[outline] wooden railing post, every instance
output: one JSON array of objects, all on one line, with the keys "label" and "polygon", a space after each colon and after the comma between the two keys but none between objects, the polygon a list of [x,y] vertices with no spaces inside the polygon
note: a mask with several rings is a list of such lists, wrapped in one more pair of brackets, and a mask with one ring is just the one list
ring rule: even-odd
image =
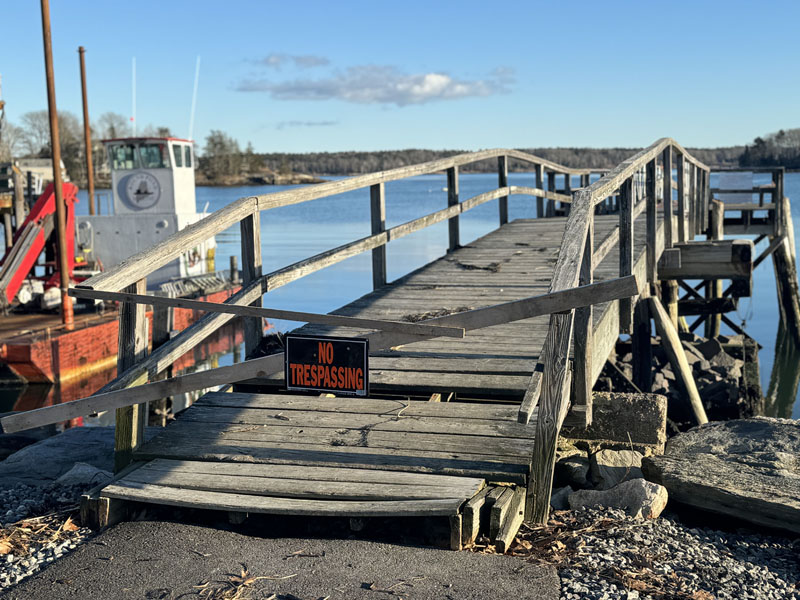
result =
[{"label": "wooden railing post", "polygon": [[[556,172],[552,171],[548,171],[547,174],[548,187],[548,191],[555,192],[556,190]],[[546,208],[546,216],[551,217],[555,216],[555,201],[548,198]]]},{"label": "wooden railing post", "polygon": [[[544,190],[544,169],[542,164],[535,164],[535,187],[541,190]],[[541,197],[536,197],[536,204],[537,208],[536,217],[541,218],[545,216],[544,209],[544,199]]]},{"label": "wooden railing post", "polygon": [[[573,405],[585,407],[586,413],[586,425],[592,424],[592,356],[594,348],[593,343],[593,309],[592,304],[575,310],[574,329],[574,365],[573,388]],[[580,268],[579,285],[590,285],[593,281],[594,226],[594,210],[591,210],[589,220],[589,224],[583,256]]]},{"label": "wooden railing post", "polygon": [[687,237],[686,230],[686,201],[685,168],[685,159],[683,155],[678,153],[676,170],[677,182],[678,208],[678,241],[681,243],[686,242]]},{"label": "wooden railing post", "polygon": [[647,279],[650,283],[657,281],[657,252],[656,241],[657,215],[656,211],[657,203],[656,197],[657,191],[657,177],[656,160],[654,159],[647,163],[646,172],[646,246]]},{"label": "wooden railing post", "polygon": [[[507,156],[498,156],[498,188],[508,187],[508,163]],[[508,196],[499,197],[499,222],[501,226],[507,223],[509,218],[508,205]]]},{"label": "wooden railing post", "polygon": [[[571,195],[571,173],[564,173],[564,195]],[[567,216],[570,214],[571,204],[564,203],[560,203],[563,208],[565,216]]]},{"label": "wooden railing post", "polygon": [[772,196],[772,200],[775,207],[773,214],[774,216],[774,236],[777,237],[784,233],[782,227],[783,223],[782,210],[783,200],[784,172],[782,168],[780,169],[776,169],[772,174],[772,181],[774,185]]},{"label": "wooden railing post", "polygon": [[[710,225],[708,232],[708,238],[712,240],[721,240],[724,236],[724,207],[721,201],[715,200],[711,202],[710,214],[711,212]],[[708,315],[705,324],[705,338],[711,338],[718,337],[720,333],[721,315],[717,313]],[[722,280],[711,280],[706,285],[706,299],[720,298],[722,295]]]},{"label": "wooden railing post", "polygon": [[673,214],[672,199],[673,195],[672,186],[672,147],[668,145],[664,150],[662,154],[662,184],[664,225],[664,238],[665,248],[669,249],[673,247]]},{"label": "wooden railing post", "polygon": [[[145,358],[147,353],[148,339],[148,323],[145,312],[146,305],[124,302],[119,305],[119,328],[117,366],[118,376]],[[115,446],[115,471],[118,472],[131,462],[133,453],[141,444],[144,438],[144,431],[147,419],[147,402],[116,409]],[[146,277],[122,290],[127,293],[146,294]]]},{"label": "wooden railing post", "polygon": [[[459,201],[459,179],[458,174],[459,170],[458,165],[447,169],[447,191],[448,207],[458,205]],[[449,237],[449,250],[452,251],[458,248],[460,244],[459,217],[460,216],[456,215],[448,219]]]},{"label": "wooden railing post", "polygon": [[[633,209],[634,185],[633,176],[624,181],[620,187],[619,199],[620,203],[619,220],[619,257],[620,261],[619,274],[620,278],[632,274],[634,253],[633,244]],[[620,311],[620,331],[629,334],[632,329],[632,299],[621,299],[619,303]]]},{"label": "wooden railing post", "polygon": [[[261,228],[260,223],[260,213],[257,208],[240,222],[243,286],[245,287],[262,276]],[[250,357],[256,350],[260,344],[263,332],[262,318],[252,317],[243,319],[245,347],[245,358]],[[262,307],[262,298],[260,294],[257,299],[250,303],[251,306]]]},{"label": "wooden railing post", "polygon": [[[385,231],[385,189],[384,182],[370,186],[371,230],[373,235],[380,233]],[[387,280],[386,267],[386,244],[372,249],[372,267],[373,289],[377,289],[385,285]]]}]

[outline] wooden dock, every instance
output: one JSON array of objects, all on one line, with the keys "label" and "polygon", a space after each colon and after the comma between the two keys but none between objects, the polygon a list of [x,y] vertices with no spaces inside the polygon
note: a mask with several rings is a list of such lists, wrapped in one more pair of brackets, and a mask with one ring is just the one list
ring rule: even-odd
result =
[{"label": "wooden dock", "polygon": [[[241,199],[71,291],[72,295],[120,302],[120,346],[117,379],[89,398],[1,419],[5,430],[14,431],[103,410],[117,410],[117,480],[87,496],[83,508],[86,518],[102,526],[124,517],[126,502],[142,502],[246,513],[350,516],[436,516],[449,518],[451,547],[472,543],[483,527],[501,550],[507,548],[523,519],[542,524],[547,521],[557,440],[563,424],[584,427],[592,422],[592,387],[620,334],[631,334],[636,384],[649,389],[652,318],[698,424],[707,420],[677,331],[690,328],[681,315],[691,309],[712,332],[740,296],[749,294],[752,269],[769,256],[794,270],[788,200],[782,197],[782,170],[773,170],[773,185],[759,187],[757,208],[724,205],[713,198],[709,170],[673,140],[664,137],[606,173],[570,168],[513,150],[489,150],[295,190]],[[364,399],[287,393],[283,353],[257,357],[263,317],[307,322],[301,333],[367,338],[370,350],[370,395]],[[372,234],[264,275],[261,268],[260,213],[270,209],[365,188],[370,191]],[[190,246],[239,223],[242,234],[243,289],[221,304],[146,295],[146,276]],[[270,291],[362,252],[372,253],[374,291],[325,316],[262,307]],[[385,183],[437,171],[447,173],[447,207],[391,229],[385,226]],[[246,362],[164,380],[162,375],[177,358],[234,317],[245,317]],[[392,240],[447,220],[449,253],[392,283],[386,280],[386,251]],[[142,444],[146,403],[185,391],[233,385],[233,393],[209,392],[152,441]],[[205,316],[147,355],[146,304],[204,310]],[[459,214],[495,199],[498,203],[499,229],[468,244],[460,243]],[[484,160],[497,161],[498,188],[467,199],[459,198],[459,168]],[[800,332],[796,270],[779,283],[779,298],[788,323]],[[759,258],[749,240],[722,240],[727,228],[750,228],[773,242]],[[508,196],[527,195],[536,206],[536,219],[509,220]],[[509,168],[532,170],[530,187],[508,185]]]}]

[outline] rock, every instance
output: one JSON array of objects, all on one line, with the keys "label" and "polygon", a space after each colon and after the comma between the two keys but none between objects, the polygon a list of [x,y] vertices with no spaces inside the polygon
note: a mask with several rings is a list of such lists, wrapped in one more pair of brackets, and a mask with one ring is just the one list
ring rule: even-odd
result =
[{"label": "rock", "polygon": [[0,460],[3,460],[12,454],[22,449],[23,448],[36,442],[36,438],[24,435],[12,434],[0,434]]},{"label": "rock", "polygon": [[667,489],[660,485],[641,479],[633,479],[624,482],[608,490],[580,490],[573,493],[569,496],[569,507],[574,510],[585,507],[596,507],[600,506],[623,509],[631,517],[652,519],[659,516],[667,504],[668,496]]},{"label": "rock", "polygon": [[[0,463],[0,488],[21,483],[32,485],[45,485],[50,484],[72,468],[77,462],[83,462],[105,471],[114,471],[114,426],[110,427],[76,427],[68,429],[62,433],[28,446],[11,455]],[[145,439],[151,439],[161,428],[146,428]]]},{"label": "rock", "polygon": [[640,452],[628,450],[612,450],[604,449],[590,455],[590,471],[592,480],[597,490],[607,490],[624,481],[642,477],[641,464],[643,456]]},{"label": "rock", "polygon": [[86,488],[109,482],[113,479],[113,472],[103,470],[83,462],[78,462],[72,468],[57,479],[55,483],[66,486],[81,486]]},{"label": "rock", "polygon": [[721,343],[717,339],[711,338],[702,341],[694,345],[695,349],[707,360],[711,361],[717,355],[724,352]]},{"label": "rock", "polygon": [[645,458],[642,466],[646,479],[666,486],[672,498],[687,505],[738,518],[759,525],[800,533],[800,429],[800,422],[792,420],[756,417],[748,419],[709,423],[673,437],[667,445],[665,455]]},{"label": "rock", "polygon": [[569,509],[568,497],[573,492],[572,488],[568,486],[564,486],[553,491],[551,495],[550,506],[555,510],[565,510]]},{"label": "rock", "polygon": [[564,485],[569,485],[575,488],[581,489],[591,487],[589,480],[589,461],[587,457],[575,455],[560,460],[555,464],[554,479]]},{"label": "rock", "polygon": [[590,440],[608,440],[628,445],[633,444],[637,449],[646,446],[656,453],[662,453],[666,439],[667,399],[662,395],[636,393],[632,394],[597,392],[592,394],[592,424],[585,429],[567,428],[562,429],[562,435],[571,439]]},{"label": "rock", "polygon": [[702,360],[706,360],[704,356],[697,350],[693,344],[685,342],[683,342],[682,345],[685,351],[686,357],[689,365],[692,366],[697,362]]},{"label": "rock", "polygon": [[741,361],[739,361],[725,352],[721,352],[709,360],[711,366],[718,367],[722,367],[726,369],[732,369],[743,364]]}]

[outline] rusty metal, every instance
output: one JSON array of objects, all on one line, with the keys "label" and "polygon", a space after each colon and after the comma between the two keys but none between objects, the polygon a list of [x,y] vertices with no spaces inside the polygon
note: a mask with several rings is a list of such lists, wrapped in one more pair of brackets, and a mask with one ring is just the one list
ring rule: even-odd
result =
[{"label": "rusty metal", "polygon": [[57,109],[55,91],[52,52],[49,0],[41,0],[41,4],[43,39],[50,130],[53,167],[54,189],[56,207],[58,262],[60,273],[61,310],[62,322],[67,330],[74,329],[72,301],[68,295],[69,277],[68,260],[66,254],[66,212],[63,197],[63,183],[61,171],[61,156]]},{"label": "rusty metal", "polygon": [[80,66],[82,93],[84,128],[85,147],[88,193],[88,206],[90,215],[95,215],[94,179],[91,135],[87,94],[85,59],[85,49],[81,45],[78,50],[80,58]]}]

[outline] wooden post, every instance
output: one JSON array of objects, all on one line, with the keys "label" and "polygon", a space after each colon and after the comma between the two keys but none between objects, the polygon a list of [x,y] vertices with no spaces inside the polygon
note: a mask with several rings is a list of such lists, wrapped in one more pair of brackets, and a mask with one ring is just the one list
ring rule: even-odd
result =
[{"label": "wooden post", "polygon": [[[564,173],[564,195],[571,195],[571,173]],[[571,203],[560,203],[563,208],[563,211],[566,216],[570,215]]]},{"label": "wooden post", "polygon": [[90,216],[95,214],[94,181],[94,174],[92,152],[91,131],[89,117],[86,78],[85,57],[84,59],[85,49],[81,46],[79,49],[79,56],[81,79],[83,108],[85,153],[86,157],[88,206]]},{"label": "wooden post", "polygon": [[[459,204],[459,172],[458,165],[447,169],[447,174],[448,206],[455,206]],[[459,216],[456,215],[448,219],[449,237],[449,252],[457,249],[460,245]]]},{"label": "wooden post", "polygon": [[[122,302],[119,308],[119,331],[117,365],[118,376],[142,360],[147,356],[148,334],[148,323],[145,313],[146,305]],[[127,466],[132,460],[132,454],[142,443],[144,436],[144,430],[147,419],[147,402],[116,409],[115,446],[115,471],[118,472]],[[146,294],[146,279],[144,278],[124,289],[125,293]]]},{"label": "wooden post", "polygon": [[655,282],[657,279],[657,259],[656,236],[657,220],[656,205],[657,184],[656,173],[656,158],[647,163],[646,172],[646,246],[647,276],[648,282]]},{"label": "wooden post", "polygon": [[[548,191],[555,192],[556,188],[556,172],[552,171],[547,172],[548,187]],[[546,216],[551,217],[555,216],[555,201],[548,199],[547,201]]]},{"label": "wooden post", "polygon": [[679,326],[678,301],[679,297],[677,280],[661,280],[661,300],[668,314],[670,321],[675,329],[678,330]]},{"label": "wooden post", "polygon": [[[537,189],[544,190],[544,178],[543,165],[539,164],[535,164],[535,184]],[[536,197],[536,205],[537,209],[536,216],[537,218],[541,218],[545,216],[544,211],[544,199],[541,197]]]},{"label": "wooden post", "polygon": [[[724,217],[724,207],[721,201],[714,199],[711,203],[711,213],[710,226],[708,230],[708,239],[713,240],[721,240],[724,236],[724,229],[723,225]],[[721,315],[717,313],[708,315],[705,324],[705,338],[711,338],[718,337],[720,333]],[[706,283],[706,299],[713,299],[722,297],[722,280],[712,280]]]},{"label": "wooden post", "polygon": [[707,417],[694,381],[693,376],[677,331],[673,328],[668,316],[657,298],[649,297],[650,311],[661,339],[662,346],[667,355],[677,380],[680,381],[687,395],[697,423],[701,425],[708,422]]},{"label": "wooden post", "polygon": [[[592,392],[593,314],[592,304],[575,310],[574,329],[574,366],[573,389],[573,405],[586,407],[586,419],[587,425],[591,424]],[[579,286],[587,285],[593,282],[594,220],[594,210],[589,215],[590,221],[579,276]]]},{"label": "wooden post", "polygon": [[230,256],[229,263],[229,279],[232,285],[237,285],[240,283],[240,277],[238,265],[238,258],[235,254]]},{"label": "wooden post", "polygon": [[710,225],[709,216],[710,208],[710,184],[709,171],[702,170],[702,178],[703,184],[702,188],[703,194],[703,208],[704,228],[708,228]]},{"label": "wooden post", "polygon": [[[370,207],[372,234],[374,235],[385,231],[385,188],[384,183],[375,184],[370,187]],[[385,244],[372,249],[372,269],[373,289],[377,289],[385,285],[387,280],[386,267],[386,246]]]},{"label": "wooden post", "polygon": [[652,387],[652,358],[651,327],[647,299],[638,299],[634,311],[632,333],[632,355],[633,381],[639,389],[648,394]]},{"label": "wooden post", "polygon": [[782,228],[785,223],[782,214],[782,210],[784,170],[781,168],[772,172],[772,181],[774,185],[772,196],[775,207],[774,213],[774,236],[776,237],[781,235],[786,231]]},{"label": "wooden post", "polygon": [[687,240],[686,230],[686,210],[685,159],[683,154],[678,154],[677,159],[676,173],[677,179],[678,211],[678,240],[681,244]]},{"label": "wooden post", "polygon": [[[261,232],[260,221],[260,212],[256,209],[253,213],[243,219],[240,223],[243,285],[246,286],[262,276]],[[256,350],[260,344],[263,332],[262,320],[258,317],[245,318],[243,322],[245,345],[245,355],[248,359]],[[251,306],[262,307],[262,298],[260,294],[258,299],[252,302]]]},{"label": "wooden post", "polygon": [[[508,187],[508,161],[506,156],[498,156],[498,188]],[[508,196],[499,197],[499,222],[501,226],[507,223],[509,218],[508,207]]]},{"label": "wooden post", "polygon": [[690,163],[688,167],[689,187],[689,225],[688,230],[689,236],[689,241],[693,240],[697,233],[697,185],[696,168],[694,164]]},{"label": "wooden post", "polygon": [[13,244],[13,237],[12,218],[10,212],[4,212],[3,215],[4,229],[5,245],[6,249],[10,249]]},{"label": "wooden post", "polygon": [[15,233],[20,230],[26,217],[25,202],[23,186],[23,178],[21,173],[15,168],[13,168],[14,194],[14,200],[13,204],[15,224],[14,229]]},{"label": "wooden post", "polygon": [[662,181],[663,203],[664,227],[664,237],[665,249],[669,249],[673,247],[673,214],[672,199],[673,195],[672,186],[672,147],[667,145],[662,154]]},{"label": "wooden post", "polygon": [[[619,273],[620,277],[632,274],[634,250],[633,249],[633,177],[624,181],[620,187],[619,236],[619,256],[620,262]],[[624,333],[631,333],[632,325],[632,299],[620,299],[619,303],[620,311],[620,331]]]},{"label": "wooden post", "polygon": [[782,242],[772,254],[781,320],[781,321],[800,347],[800,287],[798,283],[794,234],[789,199],[784,197],[780,200],[781,210],[775,209],[783,221],[780,227],[784,233]]}]

